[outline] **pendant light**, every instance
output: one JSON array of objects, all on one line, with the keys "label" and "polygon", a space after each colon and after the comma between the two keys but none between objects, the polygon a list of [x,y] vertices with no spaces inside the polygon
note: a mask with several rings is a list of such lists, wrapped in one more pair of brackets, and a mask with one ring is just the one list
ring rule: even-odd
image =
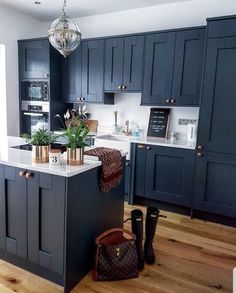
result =
[{"label": "pendant light", "polygon": [[48,33],[48,37],[50,42],[52,46],[56,49],[65,57],[66,57],[74,50],[80,45],[81,38],[81,34],[78,27],[65,13],[66,4],[66,0],[64,0],[63,9],[62,7],[63,14],[57,19],[53,21],[49,29]]}]

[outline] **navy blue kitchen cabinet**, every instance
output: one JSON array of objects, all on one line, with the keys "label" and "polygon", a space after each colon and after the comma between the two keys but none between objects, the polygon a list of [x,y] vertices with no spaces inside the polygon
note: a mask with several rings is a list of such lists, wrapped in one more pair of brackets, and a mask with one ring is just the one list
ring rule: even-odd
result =
[{"label": "navy blue kitchen cabinet", "polygon": [[103,91],[104,59],[104,40],[91,40],[89,41],[84,41],[82,44],[82,96],[86,102],[98,102],[103,103]]},{"label": "navy blue kitchen cabinet", "polygon": [[236,89],[236,32],[235,28],[236,24],[236,18],[230,17],[226,17],[221,19],[212,19],[208,20],[207,35],[206,55],[200,112],[197,149],[197,157],[195,186],[194,207],[196,209],[229,217],[236,217],[236,199],[235,195],[236,185],[236,131],[235,127],[236,123],[236,117],[235,113],[236,105],[235,95]]},{"label": "navy blue kitchen cabinet", "polygon": [[23,258],[27,258],[27,187],[26,180],[19,176],[20,169],[12,167],[5,167],[0,164],[0,248],[7,252],[12,254]]},{"label": "navy blue kitchen cabinet", "polygon": [[19,48],[18,52],[19,56],[19,73],[22,79],[28,79],[35,78],[40,79],[49,78],[50,72],[50,62],[49,41],[46,39],[36,39],[34,40],[19,41]]},{"label": "navy blue kitchen cabinet", "polygon": [[62,58],[62,92],[63,100],[68,103],[75,103],[82,102],[95,103],[114,104],[114,95],[110,93],[104,93],[104,40],[100,39],[91,40],[82,40],[80,47],[74,52],[66,58]]},{"label": "navy blue kitchen cabinet", "polygon": [[145,60],[144,67],[144,74],[142,98],[142,105],[181,106],[198,106],[199,104],[202,74],[204,50],[205,38],[205,28],[198,28],[196,29],[182,30],[175,32],[158,33],[146,36]]},{"label": "navy blue kitchen cabinet", "polygon": [[203,67],[204,48],[205,46],[206,32],[205,28],[201,28],[203,29],[184,30],[176,33],[176,42],[175,55],[174,68],[172,90],[171,98],[170,102],[177,106],[199,106],[200,94],[202,77]]},{"label": "navy blue kitchen cabinet", "polygon": [[130,91],[136,92],[137,91],[141,91],[142,77],[143,60],[144,42],[144,36],[135,36],[119,37],[105,40],[105,91],[109,92]]},{"label": "navy blue kitchen cabinet", "polygon": [[225,216],[230,217],[236,217],[236,198],[235,194],[236,186],[236,156],[234,155],[219,153],[209,152],[206,152],[197,158],[196,169],[195,195],[194,198],[194,208],[198,210]]},{"label": "navy blue kitchen cabinet", "polygon": [[82,51],[81,46],[73,52],[67,57],[66,58],[62,57],[62,97],[65,102],[73,103],[76,102],[81,101],[82,97],[81,95],[82,81],[82,71],[81,73],[82,65]]},{"label": "navy blue kitchen cabinet", "polygon": [[28,260],[43,267],[62,275],[63,273],[63,249],[64,242],[63,238],[64,228],[64,212],[65,190],[65,182],[59,177],[41,173],[27,171],[32,176],[28,179],[24,176],[26,170],[1,165],[0,168],[0,207],[1,211],[0,216],[0,248],[10,253]]},{"label": "navy blue kitchen cabinet", "polygon": [[146,198],[187,207],[191,206],[194,172],[194,151],[185,149],[176,148],[172,148],[138,144],[136,147],[135,170],[134,195]]},{"label": "navy blue kitchen cabinet", "polygon": [[142,97],[142,105],[162,105],[166,103],[166,101],[171,99],[171,93],[172,83],[174,64],[175,42],[176,34],[173,32],[166,33],[159,33],[153,34],[146,36],[146,43],[144,65],[144,75]]},{"label": "navy blue kitchen cabinet", "polygon": [[235,36],[222,38],[212,38],[207,41],[206,61],[202,93],[202,98],[200,116],[199,122],[198,141],[199,146],[204,148],[205,151],[236,154],[236,115],[235,111],[236,107],[236,101],[235,97],[236,89],[236,34]]}]

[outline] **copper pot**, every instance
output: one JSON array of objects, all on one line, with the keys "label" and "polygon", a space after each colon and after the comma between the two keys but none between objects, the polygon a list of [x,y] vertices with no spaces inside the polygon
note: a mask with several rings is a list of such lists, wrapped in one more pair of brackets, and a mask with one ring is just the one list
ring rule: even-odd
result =
[{"label": "copper pot", "polygon": [[40,146],[34,145],[32,145],[32,158],[33,162],[38,163],[48,163],[49,161],[49,145]]},{"label": "copper pot", "polygon": [[79,165],[83,165],[84,163],[84,148],[71,148],[67,147],[67,164],[70,165],[75,166]]}]

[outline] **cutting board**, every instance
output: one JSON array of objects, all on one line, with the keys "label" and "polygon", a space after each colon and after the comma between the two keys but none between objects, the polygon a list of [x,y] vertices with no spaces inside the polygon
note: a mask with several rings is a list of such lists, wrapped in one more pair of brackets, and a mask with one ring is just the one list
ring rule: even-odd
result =
[{"label": "cutting board", "polygon": [[90,120],[90,119],[86,121],[86,123],[88,126],[90,130],[90,132],[97,132],[98,120]]}]

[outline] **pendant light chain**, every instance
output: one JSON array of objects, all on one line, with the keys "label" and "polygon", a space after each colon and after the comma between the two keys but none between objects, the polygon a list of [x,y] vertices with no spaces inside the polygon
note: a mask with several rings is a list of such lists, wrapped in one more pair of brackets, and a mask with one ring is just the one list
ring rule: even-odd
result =
[{"label": "pendant light chain", "polygon": [[62,7],[63,15],[65,15],[66,4],[66,0],[64,0],[63,9]]}]

